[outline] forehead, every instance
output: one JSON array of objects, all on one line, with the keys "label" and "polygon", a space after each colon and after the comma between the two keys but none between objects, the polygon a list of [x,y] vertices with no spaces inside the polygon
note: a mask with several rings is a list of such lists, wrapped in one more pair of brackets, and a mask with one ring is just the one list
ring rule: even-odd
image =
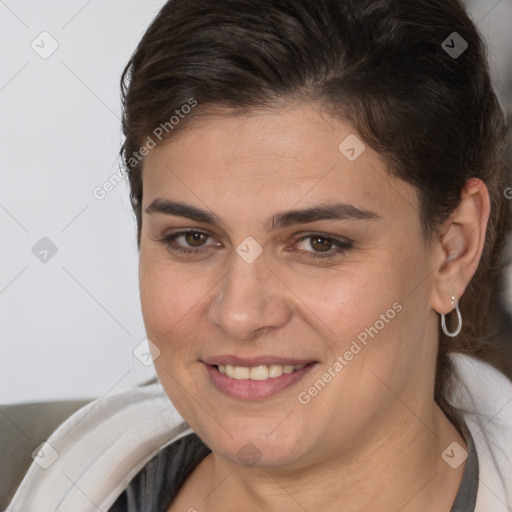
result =
[{"label": "forehead", "polygon": [[252,165],[264,171],[275,162],[285,172],[288,168],[287,161],[296,161],[295,168],[300,162],[318,158],[319,154],[323,154],[322,162],[332,161],[332,157],[338,150],[340,136],[354,132],[348,124],[331,117],[319,107],[291,106],[271,109],[254,111],[245,114],[225,109],[206,112],[189,121],[185,120],[185,129],[175,138],[160,146],[147,157],[147,162],[150,166],[155,157],[165,153],[166,148],[180,158],[192,147],[196,148],[193,155],[189,150],[186,158],[194,158],[194,154],[199,158],[206,156],[235,170],[240,166]]},{"label": "forehead", "polygon": [[[191,121],[179,136],[153,149],[145,159],[143,177],[143,208],[147,207],[155,197],[169,196],[175,199],[185,197],[195,201],[213,201],[222,208],[229,204],[242,204],[256,212],[267,206],[326,201],[343,201],[365,209],[395,209],[417,207],[416,193],[410,185],[391,176],[383,158],[365,143],[349,123],[332,117],[319,107],[307,106],[286,107],[243,114],[234,114],[218,112],[200,115]],[[223,202],[217,202],[217,197],[223,197]]]}]

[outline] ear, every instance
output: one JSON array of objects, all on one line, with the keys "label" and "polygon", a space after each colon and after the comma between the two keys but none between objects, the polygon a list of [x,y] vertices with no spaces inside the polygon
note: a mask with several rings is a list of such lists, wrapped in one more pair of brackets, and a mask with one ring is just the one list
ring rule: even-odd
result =
[{"label": "ear", "polygon": [[[450,217],[442,226],[438,236],[433,242],[436,268],[434,275],[431,303],[432,308],[439,313],[446,314],[453,310],[476,271],[482,254],[490,211],[490,202],[488,190],[484,182],[476,178],[470,178],[462,190],[460,204]],[[451,302],[454,296],[455,302]]]}]

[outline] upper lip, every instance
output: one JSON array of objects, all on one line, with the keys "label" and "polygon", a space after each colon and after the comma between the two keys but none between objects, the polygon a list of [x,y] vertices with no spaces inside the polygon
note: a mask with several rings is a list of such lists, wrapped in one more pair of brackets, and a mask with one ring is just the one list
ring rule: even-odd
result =
[{"label": "upper lip", "polygon": [[247,367],[253,367],[263,365],[291,365],[295,366],[312,363],[316,361],[309,359],[300,359],[288,358],[270,355],[266,355],[255,357],[250,357],[244,358],[232,355],[219,355],[204,359],[203,362],[209,365],[227,365]]}]

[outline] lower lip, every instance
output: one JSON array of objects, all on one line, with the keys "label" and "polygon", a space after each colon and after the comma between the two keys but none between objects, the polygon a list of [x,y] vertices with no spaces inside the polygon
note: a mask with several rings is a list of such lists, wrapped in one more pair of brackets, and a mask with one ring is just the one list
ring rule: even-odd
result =
[{"label": "lower lip", "polygon": [[207,370],[211,381],[216,388],[223,393],[231,397],[249,400],[255,400],[267,398],[274,395],[298,382],[301,379],[317,364],[315,363],[310,363],[303,368],[288,374],[284,374],[279,377],[258,381],[259,380],[240,380],[228,377],[228,376],[219,372],[216,367],[205,364]]}]

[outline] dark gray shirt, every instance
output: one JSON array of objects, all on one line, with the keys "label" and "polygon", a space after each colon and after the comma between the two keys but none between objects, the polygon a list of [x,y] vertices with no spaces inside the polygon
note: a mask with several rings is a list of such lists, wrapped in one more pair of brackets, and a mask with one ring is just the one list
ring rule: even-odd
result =
[{"label": "dark gray shirt", "polygon": [[[195,468],[210,452],[206,446],[195,433],[191,433],[170,444],[153,457],[133,479],[108,512],[166,512],[180,487]],[[469,430],[464,427],[464,437],[468,450],[468,456],[461,483],[454,503],[451,512],[474,512],[479,480],[478,460],[476,450]]]}]

